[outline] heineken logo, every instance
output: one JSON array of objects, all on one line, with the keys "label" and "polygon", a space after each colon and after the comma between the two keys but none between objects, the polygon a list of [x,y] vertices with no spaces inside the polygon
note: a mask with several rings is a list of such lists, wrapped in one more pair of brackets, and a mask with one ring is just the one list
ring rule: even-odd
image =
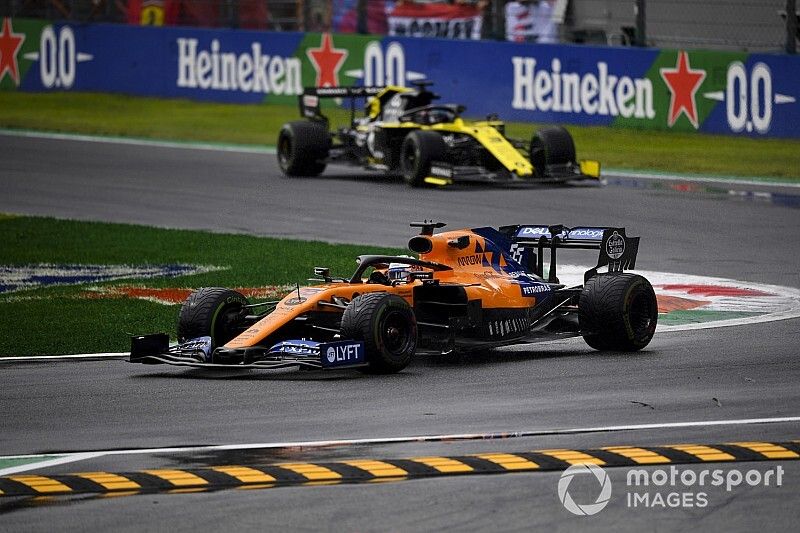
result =
[{"label": "heineken logo", "polygon": [[196,38],[178,38],[178,75],[177,86],[183,88],[266,93],[281,95],[298,95],[302,93],[301,61],[297,58],[265,54],[260,42],[253,42],[249,50],[243,53],[230,52],[223,49],[218,39],[212,39],[209,49],[203,49]]},{"label": "heineken logo", "polygon": [[596,71],[580,74],[562,69],[561,61],[556,57],[550,62],[549,69],[541,67],[533,57],[512,57],[514,80],[512,108],[517,109],[600,115],[621,116],[627,118],[653,119],[656,115],[653,103],[653,84],[648,78],[634,78],[609,72],[608,64],[604,62],[596,62]]}]

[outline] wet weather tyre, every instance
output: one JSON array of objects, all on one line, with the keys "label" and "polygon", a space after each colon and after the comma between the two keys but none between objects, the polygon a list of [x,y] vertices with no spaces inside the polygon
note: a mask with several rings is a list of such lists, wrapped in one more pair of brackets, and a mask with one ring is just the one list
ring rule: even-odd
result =
[{"label": "wet weather tyre", "polygon": [[225,344],[237,335],[242,329],[243,319],[246,314],[245,306],[249,304],[247,298],[238,292],[225,288],[214,287],[199,289],[193,292],[183,304],[179,313],[177,332],[179,342],[184,342],[191,339],[204,336],[210,336],[212,340],[212,349]]},{"label": "wet weather tyre", "polygon": [[364,342],[368,367],[364,370],[369,373],[384,374],[400,372],[410,363],[415,352],[417,340],[417,325],[413,310],[405,300],[398,296],[385,293],[371,293],[359,296],[353,299],[344,311],[341,323],[341,338],[359,340]]},{"label": "wet weather tyre", "polygon": [[655,331],[658,317],[656,296],[650,282],[644,277],[629,273],[595,274],[584,286],[579,302],[579,320],[581,333],[585,341],[589,346],[598,350],[619,351],[635,351],[644,348],[651,340]]},{"label": "wet weather tyre", "polygon": [[403,177],[406,183],[413,187],[419,187],[425,185],[424,179],[430,174],[431,165],[433,161],[441,160],[445,154],[446,148],[444,141],[439,133],[428,131],[416,130],[408,134],[401,145],[400,164]]},{"label": "wet weather tyre", "polygon": [[279,166],[284,174],[291,176],[316,176],[323,172],[326,167],[324,160],[328,157],[331,143],[331,139],[327,128],[324,124],[308,121],[293,121],[283,125],[279,134],[277,146],[277,155]]},{"label": "wet weather tyre", "polygon": [[546,174],[546,170],[549,165],[561,165],[574,162],[576,161],[576,156],[574,142],[568,131],[564,128],[560,126],[543,128],[536,131],[531,140],[530,147],[530,160],[535,169],[538,176],[543,178]]}]

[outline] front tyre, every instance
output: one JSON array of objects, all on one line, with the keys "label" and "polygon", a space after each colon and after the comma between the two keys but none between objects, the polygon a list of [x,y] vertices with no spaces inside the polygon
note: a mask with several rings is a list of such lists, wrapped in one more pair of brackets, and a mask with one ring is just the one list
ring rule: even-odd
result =
[{"label": "front tyre", "polygon": [[346,308],[342,317],[340,332],[342,339],[360,340],[364,342],[368,366],[366,372],[384,374],[400,372],[410,363],[415,352],[417,340],[417,325],[413,310],[403,298],[386,293],[370,293],[354,298]]},{"label": "front tyre", "polygon": [[404,140],[401,148],[400,161],[401,170],[406,183],[413,187],[423,187],[425,178],[429,176],[432,162],[443,158],[446,148],[444,141],[439,133],[431,131],[416,130],[409,133]]},{"label": "front tyre", "polygon": [[545,177],[549,165],[561,165],[576,162],[576,154],[574,142],[570,134],[564,127],[558,126],[542,128],[536,131],[531,140],[529,154],[530,162],[534,167],[539,178]]},{"label": "front tyre", "polygon": [[288,176],[316,176],[323,172],[326,167],[324,160],[328,157],[331,143],[330,136],[325,125],[320,123],[308,121],[294,121],[283,125],[279,134],[277,148],[277,156],[279,165],[283,173]]},{"label": "front tyre", "polygon": [[651,340],[655,332],[658,316],[657,303],[655,293],[649,281],[644,277],[629,273],[595,274],[584,286],[579,302],[579,319],[581,334],[588,345],[598,350],[623,351],[635,351],[644,348]]},{"label": "front tyre", "polygon": [[234,290],[216,287],[198,289],[191,294],[183,304],[179,314],[177,332],[180,343],[199,337],[210,336],[212,340],[212,349],[227,343],[241,332],[248,302],[247,298]]}]

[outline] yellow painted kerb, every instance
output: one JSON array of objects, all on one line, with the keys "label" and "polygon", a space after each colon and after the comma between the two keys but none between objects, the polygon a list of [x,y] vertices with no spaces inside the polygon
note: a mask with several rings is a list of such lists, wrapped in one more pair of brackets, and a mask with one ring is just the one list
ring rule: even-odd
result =
[{"label": "yellow painted kerb", "polygon": [[223,473],[235,478],[244,483],[267,483],[277,481],[274,477],[258,470],[249,467],[239,466],[220,466],[216,467],[213,467],[212,470]]},{"label": "yellow painted kerb", "polygon": [[192,473],[180,470],[160,469],[154,470],[143,470],[143,472],[163,479],[176,486],[181,487],[208,485],[208,481]]},{"label": "yellow painted kerb", "polygon": [[699,445],[674,445],[669,447],[686,453],[687,453],[696,457],[703,461],[731,461],[736,459],[735,457],[725,452],[709,446]]},{"label": "yellow painted kerb", "polygon": [[287,469],[302,475],[312,481],[335,480],[341,479],[341,475],[327,468],[311,463],[282,463],[274,465],[282,468]]},{"label": "yellow painted kerb", "polygon": [[488,453],[484,454],[477,454],[474,456],[494,463],[502,467],[507,470],[531,470],[540,468],[538,464],[522,457],[516,455],[504,453]]},{"label": "yellow painted kerb", "polygon": [[752,450],[770,459],[796,459],[800,457],[800,454],[778,445],[772,443],[760,442],[739,442],[732,444]]},{"label": "yellow painted kerb", "polygon": [[642,448],[627,446],[613,446],[609,447],[604,447],[603,449],[630,459],[639,464],[656,464],[671,463],[670,459],[650,450],[647,450]]},{"label": "yellow painted kerb", "polygon": [[431,457],[423,457],[411,458],[412,461],[423,464],[435,469],[440,472],[447,473],[472,472],[473,468],[468,465],[454,459],[437,456],[433,456]]},{"label": "yellow painted kerb", "polygon": [[18,475],[14,476],[9,476],[9,479],[24,484],[40,493],[72,492],[71,488],[54,479],[43,476],[35,475]]},{"label": "yellow painted kerb", "polygon": [[553,449],[551,450],[538,450],[538,452],[566,462],[572,465],[579,464],[594,464],[599,466],[606,465],[605,461],[582,452],[576,450],[560,449]]},{"label": "yellow painted kerb", "polygon": [[376,477],[402,477],[408,474],[406,471],[386,462],[375,460],[352,460],[350,461],[343,461],[343,463],[360,469],[366,471]]},{"label": "yellow painted kerb", "polygon": [[88,472],[86,473],[80,473],[75,475],[83,478],[88,479],[102,486],[108,490],[128,490],[142,488],[139,484],[127,478],[120,475],[106,472]]}]

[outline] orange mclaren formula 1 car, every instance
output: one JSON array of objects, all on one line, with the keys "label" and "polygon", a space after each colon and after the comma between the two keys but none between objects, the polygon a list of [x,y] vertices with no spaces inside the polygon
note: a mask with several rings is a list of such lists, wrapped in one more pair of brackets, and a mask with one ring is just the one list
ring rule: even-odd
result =
[{"label": "orange mclaren formula 1 car", "polygon": [[[352,277],[334,278],[327,268],[315,268],[318,284],[298,288],[277,302],[250,304],[243,295],[225,288],[203,288],[193,292],[180,309],[177,332],[178,344],[169,346],[169,335],[162,333],[132,337],[131,362],[218,368],[332,368],[359,367],[371,373],[392,373],[405,369],[416,353],[468,351],[581,335],[590,346],[600,350],[635,351],[649,344],[657,324],[657,304],[652,286],[644,277],[622,271],[634,267],[640,238],[626,236],[624,228],[528,225],[467,229],[433,234],[444,223],[412,223],[422,231],[409,240],[408,248],[419,257],[362,255]],[[556,252],[563,249],[599,249],[598,265],[586,272],[583,285],[564,286],[557,277]],[[549,268],[545,274],[544,258],[549,255]]]}]

